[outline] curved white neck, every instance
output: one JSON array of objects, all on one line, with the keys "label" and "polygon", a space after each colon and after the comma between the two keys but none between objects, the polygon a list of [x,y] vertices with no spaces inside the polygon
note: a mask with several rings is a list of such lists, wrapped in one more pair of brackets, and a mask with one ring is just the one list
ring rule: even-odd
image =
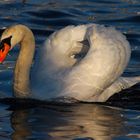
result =
[{"label": "curved white neck", "polygon": [[14,95],[17,97],[26,97],[30,96],[30,69],[32,62],[34,54],[35,46],[35,42],[33,34],[28,28],[23,26],[24,27],[19,28],[20,31],[23,32],[22,35],[21,40],[19,41],[21,45],[20,51],[16,64],[14,74]]}]

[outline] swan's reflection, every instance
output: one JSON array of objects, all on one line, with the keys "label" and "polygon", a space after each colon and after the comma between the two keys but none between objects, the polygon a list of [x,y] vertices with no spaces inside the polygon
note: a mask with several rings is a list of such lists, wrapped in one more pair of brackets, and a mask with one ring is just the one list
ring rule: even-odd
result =
[{"label": "swan's reflection", "polygon": [[28,118],[29,114],[27,113],[30,111],[22,110],[17,110],[16,112],[15,110],[11,116],[11,121],[12,127],[14,131],[14,132],[11,137],[12,137],[12,140],[24,140],[28,137],[26,136],[30,136],[32,132],[31,131],[31,130],[28,125]]},{"label": "swan's reflection", "polygon": [[63,140],[68,139],[72,139],[90,137],[91,139],[100,140],[110,140],[115,137],[117,136],[124,135],[125,132],[126,134],[124,123],[124,118],[120,110],[113,109],[111,108],[98,105],[88,104],[81,104],[79,105],[66,107],[62,106],[56,106],[58,107],[53,106],[53,109],[44,108],[40,108],[25,110],[18,110],[14,111],[11,117],[11,123],[14,131],[12,135],[12,140],[23,140],[30,139],[30,138],[35,140],[42,139],[59,139]]}]

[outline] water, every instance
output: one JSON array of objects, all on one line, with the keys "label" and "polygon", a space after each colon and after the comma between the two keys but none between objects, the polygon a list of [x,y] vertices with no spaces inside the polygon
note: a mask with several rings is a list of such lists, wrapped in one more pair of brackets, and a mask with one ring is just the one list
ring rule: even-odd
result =
[{"label": "water", "polygon": [[[29,101],[25,102],[24,101],[20,102],[13,100],[1,101],[0,108],[0,140],[67,140],[93,140],[91,139],[100,140],[136,140],[140,138],[140,85],[138,84],[132,88],[114,96],[104,105],[94,104],[85,104],[81,103],[72,105],[64,104],[58,105],[54,105],[42,103],[37,103],[33,101],[29,103]],[[37,47],[41,46],[48,35],[58,29],[70,24],[76,25],[91,22],[108,25],[112,25],[125,34],[130,42],[132,51],[132,55],[130,63],[124,73],[124,75],[129,76],[140,75],[140,4],[140,0],[63,0],[0,0],[0,32],[2,32],[4,28],[12,24],[20,23],[29,26],[35,34]],[[0,66],[0,94],[6,96],[11,95],[12,91],[13,68],[17,57],[19,48],[18,47],[11,51],[4,64]],[[108,105],[113,106],[117,107],[109,107]]]}]

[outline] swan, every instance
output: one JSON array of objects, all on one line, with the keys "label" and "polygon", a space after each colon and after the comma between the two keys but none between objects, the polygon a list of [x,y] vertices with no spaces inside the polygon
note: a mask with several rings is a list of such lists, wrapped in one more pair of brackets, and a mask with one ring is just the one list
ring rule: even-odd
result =
[{"label": "swan", "polygon": [[132,86],[139,82],[140,82],[140,77],[121,77],[121,75],[124,71],[129,61],[131,52],[129,43],[124,35],[113,27],[107,27],[103,25],[93,24],[78,25],[78,26],[71,25],[57,31],[50,35],[47,39],[42,47],[38,48],[34,62],[33,60],[35,52],[35,41],[34,36],[32,32],[28,27],[24,25],[19,24],[8,27],[2,34],[0,41],[0,62],[2,63],[5,59],[8,53],[12,48],[18,44],[20,44],[20,51],[15,65],[13,86],[14,92],[14,96],[18,98],[30,98],[42,100],[73,99],[77,101],[96,102],[105,102],[110,97],[114,94],[119,92]]}]

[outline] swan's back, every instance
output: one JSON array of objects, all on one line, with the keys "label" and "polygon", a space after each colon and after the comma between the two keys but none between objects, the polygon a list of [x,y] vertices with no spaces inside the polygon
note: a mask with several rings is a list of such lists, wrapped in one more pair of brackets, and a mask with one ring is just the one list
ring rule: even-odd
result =
[{"label": "swan's back", "polygon": [[[71,97],[79,100],[88,101],[96,101],[100,94],[108,87],[121,75],[128,63],[130,56],[130,49],[129,44],[125,37],[118,31],[111,27],[105,27],[100,25],[90,24],[85,25],[75,26],[69,26],[54,33],[48,38],[46,42],[44,47],[39,50],[39,59],[35,65],[33,72],[32,81],[32,87],[33,93],[37,98],[46,99],[54,98],[59,97]],[[84,44],[85,41],[89,43]]]}]

